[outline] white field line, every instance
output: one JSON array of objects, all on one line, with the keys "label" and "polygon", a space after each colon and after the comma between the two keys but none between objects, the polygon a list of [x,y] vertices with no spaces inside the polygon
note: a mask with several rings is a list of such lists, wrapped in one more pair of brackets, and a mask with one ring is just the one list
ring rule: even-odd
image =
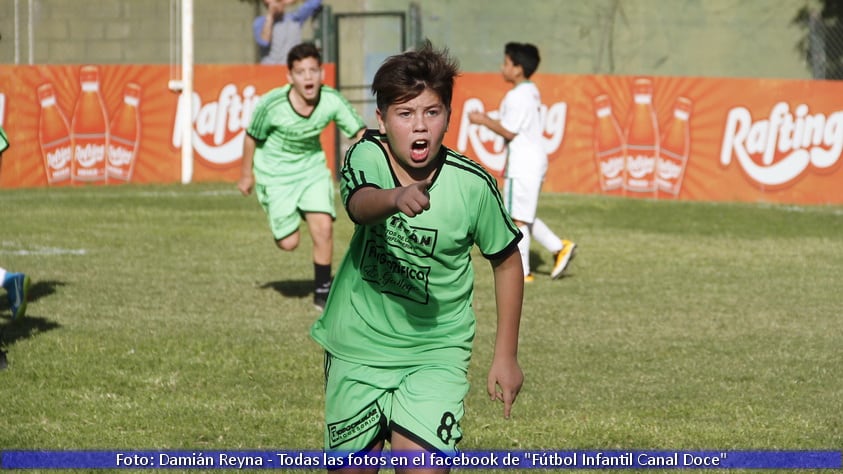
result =
[{"label": "white field line", "polygon": [[9,247],[18,247],[13,243],[4,241],[0,247],[0,254],[7,255],[30,256],[44,256],[67,255],[84,255],[88,254],[88,250],[84,249],[70,249],[55,247],[18,248],[6,248]]}]

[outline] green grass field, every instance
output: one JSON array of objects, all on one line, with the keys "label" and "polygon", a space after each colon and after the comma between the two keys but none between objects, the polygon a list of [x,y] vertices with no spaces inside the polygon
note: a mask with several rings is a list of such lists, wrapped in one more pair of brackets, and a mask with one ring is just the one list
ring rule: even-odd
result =
[{"label": "green grass field", "polygon": [[[843,208],[677,202],[550,194],[542,197],[539,214],[551,227],[580,244],[568,278],[549,280],[550,254],[534,245],[536,281],[526,287],[519,355],[527,379],[509,420],[502,418],[502,404],[490,402],[484,388],[495,329],[494,297],[490,266],[476,253],[478,330],[471,367],[462,449],[640,450],[840,450],[843,440]],[[9,366],[0,373],[0,449],[156,449],[209,450],[322,449],[322,353],[307,333],[317,314],[311,303],[312,270],[309,237],[293,254],[276,250],[256,199],[241,197],[232,184],[100,187],[0,191],[0,267],[29,273],[34,283],[27,318],[12,322],[5,297],[0,293],[0,324]],[[344,253],[353,226],[342,212],[335,228],[335,269]]]}]

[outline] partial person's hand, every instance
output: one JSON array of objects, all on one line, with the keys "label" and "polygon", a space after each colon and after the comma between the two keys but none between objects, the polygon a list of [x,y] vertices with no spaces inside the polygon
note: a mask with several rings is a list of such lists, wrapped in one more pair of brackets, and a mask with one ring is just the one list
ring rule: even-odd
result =
[{"label": "partial person's hand", "polygon": [[523,384],[524,376],[516,358],[509,358],[501,360],[494,359],[488,375],[487,384],[487,391],[492,401],[499,400],[504,403],[504,418],[510,418],[511,409]]},{"label": "partial person's hand", "polygon": [[238,180],[237,186],[241,193],[245,196],[250,195],[254,186],[255,181],[254,176],[248,175],[250,176],[243,176]]},{"label": "partial person's hand", "polygon": [[413,217],[430,208],[430,197],[427,191],[432,182],[430,178],[427,180],[415,183],[399,188],[395,202],[396,208],[401,212],[410,217]]},{"label": "partial person's hand", "polygon": [[268,13],[275,15],[283,13],[287,2],[283,0],[270,0],[268,7]]},{"label": "partial person's hand", "polygon": [[482,124],[484,123],[486,118],[486,114],[481,112],[475,112],[477,111],[473,112],[470,112],[468,115],[469,122],[473,124]]}]

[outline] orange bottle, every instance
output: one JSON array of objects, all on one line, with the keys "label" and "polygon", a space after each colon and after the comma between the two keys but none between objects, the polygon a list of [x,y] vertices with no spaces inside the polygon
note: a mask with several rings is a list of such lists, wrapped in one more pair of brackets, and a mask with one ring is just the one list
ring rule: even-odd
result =
[{"label": "orange bottle", "polygon": [[691,101],[685,97],[677,97],[672,117],[661,140],[659,152],[657,180],[659,190],[677,197],[681,189],[682,182],[689,157],[690,145],[690,126],[689,122],[692,105]]},{"label": "orange bottle", "polygon": [[41,108],[40,110],[38,136],[41,152],[43,158],[48,184],[54,184],[69,180],[71,176],[71,169],[72,147],[70,130],[67,119],[57,104],[54,88],[49,82],[38,87],[37,92]]},{"label": "orange bottle", "polygon": [[109,127],[109,139],[107,161],[107,175],[109,179],[116,178],[127,182],[131,180],[141,131],[140,124],[139,106],[141,91],[140,85],[134,83],[130,83],[125,86],[124,93],[124,99],[117,111]]},{"label": "orange bottle", "polygon": [[633,105],[628,115],[625,132],[626,150],[626,161],[625,190],[636,193],[655,193],[657,188],[655,180],[658,151],[659,147],[658,126],[655,110],[653,104],[653,84],[649,78],[638,78],[634,80],[633,93]]},{"label": "orange bottle", "polygon": [[71,177],[73,181],[86,181],[91,182],[106,181],[106,152],[108,143],[108,131],[107,114],[102,97],[100,93],[99,73],[96,66],[82,66],[80,74],[81,92],[77,100],[71,124],[73,147],[73,156],[71,164]]},{"label": "orange bottle", "polygon": [[613,114],[610,100],[607,95],[600,95],[594,98],[594,102],[596,119],[594,125],[593,143],[600,187],[604,193],[623,189],[625,165],[624,144],[623,132]]}]

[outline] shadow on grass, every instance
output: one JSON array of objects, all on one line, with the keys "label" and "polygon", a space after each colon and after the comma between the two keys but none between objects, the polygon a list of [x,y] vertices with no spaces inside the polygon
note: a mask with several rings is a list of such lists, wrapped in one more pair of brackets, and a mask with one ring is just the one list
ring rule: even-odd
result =
[{"label": "shadow on grass", "polygon": [[279,281],[267,282],[260,286],[261,289],[272,289],[277,292],[286,297],[304,297],[312,294],[314,289],[313,286],[314,285],[313,280],[289,280],[285,281]]},{"label": "shadow on grass", "polygon": [[28,297],[28,306],[26,315],[16,320],[12,320],[8,298],[4,297],[0,298],[0,310],[9,313],[2,315],[7,322],[0,329],[0,369],[6,368],[7,364],[5,348],[19,340],[30,338],[40,333],[52,330],[60,327],[59,323],[37,316],[33,316],[31,304],[40,299],[56,293],[56,287],[66,285],[59,281],[38,281],[31,284]]},{"label": "shadow on grass", "polygon": [[[539,253],[532,249],[530,251],[530,267],[533,274],[550,276],[550,270],[554,264],[554,257],[546,251]],[[575,271],[574,257],[573,256],[568,266],[560,278],[570,278],[574,276],[576,272]],[[538,268],[542,268],[542,270],[535,270]]]}]

